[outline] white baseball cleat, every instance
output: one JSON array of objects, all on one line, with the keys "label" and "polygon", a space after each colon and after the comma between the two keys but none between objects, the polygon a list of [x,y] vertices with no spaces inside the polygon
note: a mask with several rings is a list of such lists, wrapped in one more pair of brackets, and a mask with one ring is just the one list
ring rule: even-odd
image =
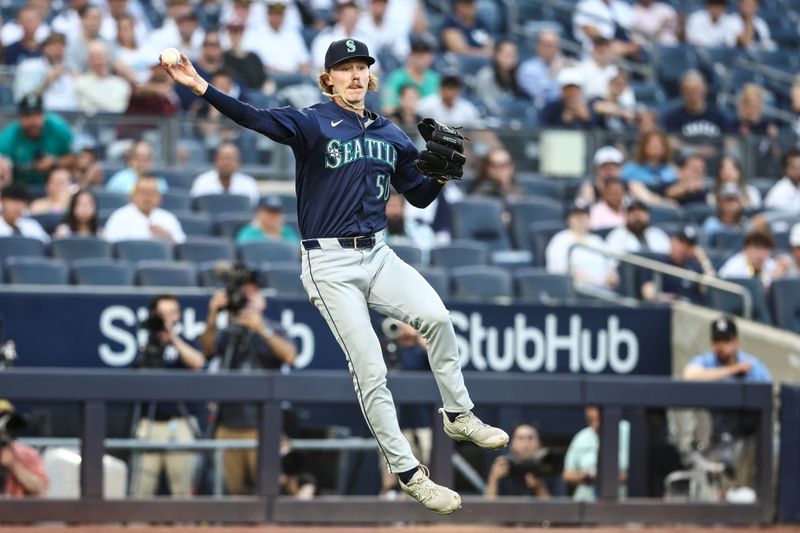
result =
[{"label": "white baseball cleat", "polygon": [[480,447],[488,449],[494,449],[506,446],[509,441],[509,435],[501,429],[490,426],[484,423],[470,411],[459,414],[453,422],[450,421],[444,409],[438,409],[443,416],[444,422],[444,432],[452,439],[458,441],[469,441],[474,443]]},{"label": "white baseball cleat", "polygon": [[443,515],[449,515],[461,508],[461,499],[458,493],[435,483],[429,477],[429,470],[423,465],[419,465],[417,471],[412,477],[407,486],[399,479],[399,485],[403,491],[421,503],[429,510],[435,513]]}]

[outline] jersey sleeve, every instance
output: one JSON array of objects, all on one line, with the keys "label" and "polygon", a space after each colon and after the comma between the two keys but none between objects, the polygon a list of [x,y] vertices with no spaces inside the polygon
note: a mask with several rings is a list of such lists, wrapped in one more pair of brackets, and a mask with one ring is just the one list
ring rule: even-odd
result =
[{"label": "jersey sleeve", "polygon": [[427,179],[415,168],[414,163],[419,156],[419,152],[416,147],[407,136],[403,133],[403,143],[398,151],[398,156],[397,165],[391,181],[393,187],[401,194],[422,184]]}]

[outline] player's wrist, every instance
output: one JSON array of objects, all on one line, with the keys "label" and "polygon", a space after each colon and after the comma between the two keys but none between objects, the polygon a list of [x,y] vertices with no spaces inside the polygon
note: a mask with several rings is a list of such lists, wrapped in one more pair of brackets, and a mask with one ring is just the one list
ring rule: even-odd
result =
[{"label": "player's wrist", "polygon": [[191,89],[195,94],[199,96],[203,96],[206,92],[209,85],[207,81],[198,76],[197,75],[191,88]]}]

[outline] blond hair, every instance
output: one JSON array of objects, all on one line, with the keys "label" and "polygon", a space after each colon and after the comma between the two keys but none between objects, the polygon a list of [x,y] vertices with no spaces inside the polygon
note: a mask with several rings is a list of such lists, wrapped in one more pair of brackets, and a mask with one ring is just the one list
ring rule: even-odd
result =
[{"label": "blond hair", "polygon": [[[327,95],[331,94],[333,87],[330,81],[330,76],[327,70],[322,70],[318,76],[318,85],[322,92]],[[378,79],[374,74],[370,73],[367,89],[369,91],[378,91]]]},{"label": "blond hair", "polygon": [[742,88],[740,95],[740,102],[757,100],[756,101],[762,102],[764,98],[764,93],[762,88],[758,85],[754,83],[746,83]]}]

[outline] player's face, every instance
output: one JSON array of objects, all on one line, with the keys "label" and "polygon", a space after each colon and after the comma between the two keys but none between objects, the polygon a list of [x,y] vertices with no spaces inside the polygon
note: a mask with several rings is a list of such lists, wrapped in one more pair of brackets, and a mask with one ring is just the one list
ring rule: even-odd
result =
[{"label": "player's face", "polygon": [[332,67],[329,72],[330,79],[333,86],[333,94],[344,96],[348,102],[355,104],[362,104],[366,93],[369,81],[369,65],[364,60],[354,60],[338,64]]}]

